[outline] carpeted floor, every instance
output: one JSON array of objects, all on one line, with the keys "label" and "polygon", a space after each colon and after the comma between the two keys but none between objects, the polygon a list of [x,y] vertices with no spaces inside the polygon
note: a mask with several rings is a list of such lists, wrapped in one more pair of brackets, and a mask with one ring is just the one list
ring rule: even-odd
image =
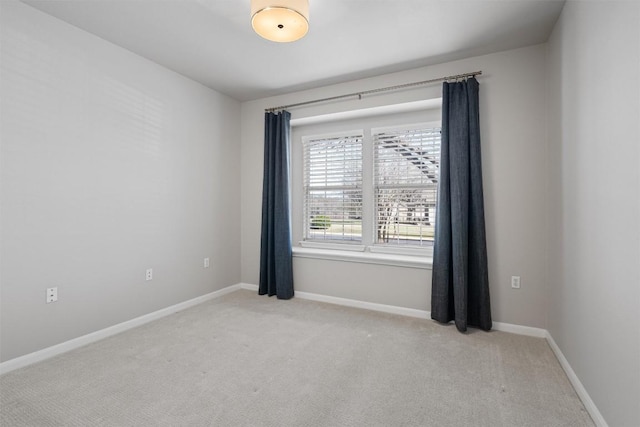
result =
[{"label": "carpeted floor", "polygon": [[0,426],[399,426],[590,426],[594,425],[545,340],[500,332],[459,334],[453,326],[444,326],[428,321],[302,300],[281,301],[246,291],[238,291],[118,335],[0,377]]}]

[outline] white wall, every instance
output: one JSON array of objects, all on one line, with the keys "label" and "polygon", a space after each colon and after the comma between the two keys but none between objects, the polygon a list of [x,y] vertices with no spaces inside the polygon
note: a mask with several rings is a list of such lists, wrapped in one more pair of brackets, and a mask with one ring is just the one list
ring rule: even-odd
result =
[{"label": "white wall", "polygon": [[[1,1],[1,8],[1,254],[1,361],[5,361],[210,292],[240,281],[239,202],[239,103],[94,36],[15,1]],[[45,305],[45,288],[58,286],[59,302]],[[144,282],[145,268],[154,268],[154,280]],[[203,269],[203,257],[211,257],[211,268]]]},{"label": "white wall", "polygon": [[[497,321],[544,328],[546,324],[546,172],[546,153],[547,147],[545,131],[546,46],[541,45],[478,57],[301,92],[243,103],[241,123],[242,165],[242,281],[257,284],[259,275],[259,254],[264,108],[369,89],[480,70],[480,106],[490,279],[493,318]],[[431,270],[294,258],[295,289],[322,294],[425,310],[430,310]],[[440,97],[442,85],[437,85],[350,101],[326,104],[291,110],[293,119],[332,112]],[[510,288],[511,275],[521,275],[522,287],[519,291]]]},{"label": "white wall", "polygon": [[577,2],[571,1],[566,4],[549,42],[549,135],[550,139],[549,222],[549,331],[607,422],[611,426],[636,426],[640,425],[640,214],[640,2]]}]

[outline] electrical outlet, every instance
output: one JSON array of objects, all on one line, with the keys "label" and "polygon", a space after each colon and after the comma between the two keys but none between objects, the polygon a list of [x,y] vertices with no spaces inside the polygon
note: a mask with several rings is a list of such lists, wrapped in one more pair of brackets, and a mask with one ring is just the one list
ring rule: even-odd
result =
[{"label": "electrical outlet", "polygon": [[206,257],[208,258],[204,258],[204,268],[209,268],[210,264],[210,258]]},{"label": "electrical outlet", "polygon": [[511,287],[515,289],[520,289],[521,285],[521,280],[520,276],[512,276],[511,279]]},{"label": "electrical outlet", "polygon": [[50,303],[55,302],[58,300],[58,292],[57,287],[52,287],[54,288],[47,288],[46,291],[46,303]]},{"label": "electrical outlet", "polygon": [[145,279],[147,281],[149,281],[153,279],[153,272],[152,268],[150,268],[146,270],[146,274]]}]

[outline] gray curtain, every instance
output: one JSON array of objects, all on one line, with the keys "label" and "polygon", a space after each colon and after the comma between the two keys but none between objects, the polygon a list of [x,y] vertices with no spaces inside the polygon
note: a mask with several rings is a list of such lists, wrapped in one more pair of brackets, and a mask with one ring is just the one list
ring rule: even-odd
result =
[{"label": "gray curtain", "polygon": [[289,153],[290,131],[290,113],[286,111],[278,113],[265,113],[264,164],[262,210],[261,247],[260,266],[259,295],[276,295],[278,299],[290,299],[294,296],[292,265],[292,256],[289,199]]},{"label": "gray curtain", "polygon": [[469,78],[465,82],[443,83],[441,157],[432,278],[431,318],[440,322],[447,323],[454,319],[458,331],[465,332],[468,326],[488,330],[492,327],[490,308],[481,162],[478,91],[479,85],[475,78]]}]

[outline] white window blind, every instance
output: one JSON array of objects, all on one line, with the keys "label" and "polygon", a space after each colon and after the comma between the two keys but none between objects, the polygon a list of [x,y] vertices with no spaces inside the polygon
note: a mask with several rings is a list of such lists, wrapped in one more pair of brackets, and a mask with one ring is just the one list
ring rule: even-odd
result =
[{"label": "white window blind", "polygon": [[433,245],[440,157],[440,127],[437,128],[415,129],[397,128],[392,130],[374,131],[373,135],[374,147],[374,185],[376,234],[375,244],[427,247]]},{"label": "white window blind", "polygon": [[320,241],[362,242],[362,134],[353,132],[341,136],[321,137],[312,137],[303,139],[304,161],[304,218],[305,240]]}]

